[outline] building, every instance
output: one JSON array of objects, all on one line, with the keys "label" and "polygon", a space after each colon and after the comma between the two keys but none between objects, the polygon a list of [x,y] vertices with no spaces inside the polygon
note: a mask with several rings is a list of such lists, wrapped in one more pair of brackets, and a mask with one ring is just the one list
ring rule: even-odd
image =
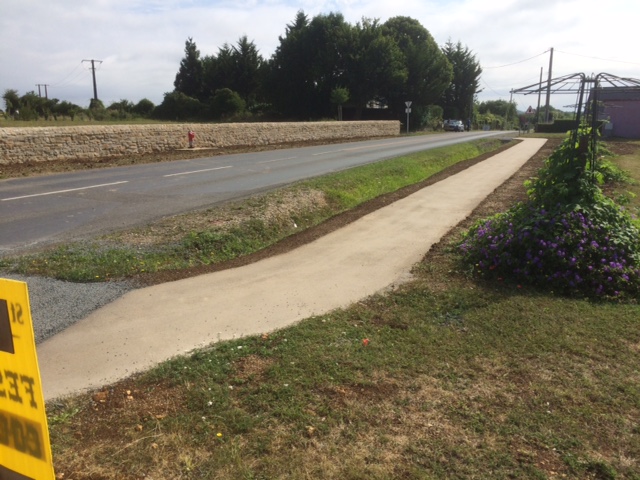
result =
[{"label": "building", "polygon": [[603,127],[603,135],[608,137],[610,136],[626,138],[640,139],[640,87],[611,87],[599,89],[597,93],[598,104],[600,105],[599,110],[598,119],[606,122]]}]

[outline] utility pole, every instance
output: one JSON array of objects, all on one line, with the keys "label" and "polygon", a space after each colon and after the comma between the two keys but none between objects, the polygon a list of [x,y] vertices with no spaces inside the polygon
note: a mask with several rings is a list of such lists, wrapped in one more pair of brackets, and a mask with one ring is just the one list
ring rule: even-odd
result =
[{"label": "utility pole", "polygon": [[539,121],[539,114],[541,98],[542,79],[543,75],[543,67],[541,67],[540,72],[540,76],[538,94],[538,100],[536,112],[536,126],[538,125]]},{"label": "utility pole", "polygon": [[[510,98],[508,108],[506,113],[506,117],[505,122],[506,123],[505,128],[509,128],[510,111],[511,113],[513,103],[512,102],[513,92],[513,88],[510,92]],[[519,125],[518,128],[520,128]]]},{"label": "utility pole", "polygon": [[93,59],[89,60],[82,60],[83,64],[85,62],[91,62],[91,67],[93,79],[94,100],[98,100],[97,90],[96,77],[96,73],[95,75],[96,70],[95,66],[95,62],[102,63],[102,61],[100,60],[96,60]]},{"label": "utility pole", "polygon": [[550,57],[548,77],[547,92],[546,98],[545,117],[545,123],[549,123],[549,109],[551,89],[552,70],[553,58],[553,52],[554,50],[552,46],[550,49]]},{"label": "utility pole", "polygon": [[45,98],[48,99],[48,96],[47,87],[50,85],[46,84],[36,84],[36,85],[38,88],[39,93],[39,97],[42,97],[41,93],[41,89],[40,87],[44,86],[45,90]]}]

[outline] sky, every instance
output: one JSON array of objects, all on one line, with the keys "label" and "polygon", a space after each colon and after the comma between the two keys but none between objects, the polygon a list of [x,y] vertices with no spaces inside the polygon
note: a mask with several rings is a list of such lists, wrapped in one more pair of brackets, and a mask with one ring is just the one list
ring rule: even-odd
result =
[{"label": "sky", "polygon": [[[319,14],[340,13],[353,26],[364,18],[384,21],[397,16],[406,16],[418,20],[441,47],[447,42],[460,43],[471,51],[483,69],[477,100],[513,100],[520,110],[537,105],[538,95],[511,94],[513,90],[538,83],[542,72],[543,82],[549,75],[550,51],[553,47],[552,78],[578,73],[596,74],[605,72],[616,76],[640,79],[640,50],[637,45],[640,15],[640,3],[636,0],[393,0],[0,0],[0,96],[8,89],[15,89],[21,95],[31,91],[86,107],[93,96],[91,60],[95,60],[98,97],[107,105],[125,99],[136,103],[145,97],[158,105],[166,92],[171,92],[188,37],[193,38],[202,56],[215,55],[225,43],[233,45],[244,35],[255,44],[264,59],[271,57],[298,11],[303,11],[310,19]],[[572,111],[576,96],[551,95],[551,106]]]}]

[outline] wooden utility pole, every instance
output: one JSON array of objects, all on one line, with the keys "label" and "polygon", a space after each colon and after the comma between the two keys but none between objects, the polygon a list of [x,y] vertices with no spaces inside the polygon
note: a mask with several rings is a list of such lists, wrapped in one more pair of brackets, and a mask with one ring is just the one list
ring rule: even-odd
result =
[{"label": "wooden utility pole", "polygon": [[91,62],[91,67],[93,79],[94,100],[98,100],[97,90],[96,77],[96,73],[95,75],[96,70],[95,66],[95,62],[102,63],[102,61],[100,60],[96,60],[92,59],[90,60],[82,60],[82,62]]},{"label": "wooden utility pole", "polygon": [[541,99],[542,80],[543,74],[543,67],[541,67],[540,72],[540,76],[538,94],[538,99],[536,113],[536,125],[538,125],[539,121],[539,115]]},{"label": "wooden utility pole", "polygon": [[41,87],[44,86],[45,90],[45,98],[48,99],[48,96],[47,87],[50,85],[46,84],[36,84],[37,88],[38,86],[39,97],[41,97]]}]

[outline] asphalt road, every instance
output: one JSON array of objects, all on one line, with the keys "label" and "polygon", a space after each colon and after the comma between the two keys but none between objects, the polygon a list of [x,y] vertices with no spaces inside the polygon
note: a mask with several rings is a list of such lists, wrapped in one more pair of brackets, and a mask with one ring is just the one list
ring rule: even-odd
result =
[{"label": "asphalt road", "polygon": [[160,218],[241,198],[301,180],[423,150],[445,146],[491,136],[503,136],[509,132],[479,132],[472,132],[403,137],[243,154],[225,155],[180,161],[138,165],[0,181],[0,256],[64,240],[84,238],[114,230],[141,225]]}]

